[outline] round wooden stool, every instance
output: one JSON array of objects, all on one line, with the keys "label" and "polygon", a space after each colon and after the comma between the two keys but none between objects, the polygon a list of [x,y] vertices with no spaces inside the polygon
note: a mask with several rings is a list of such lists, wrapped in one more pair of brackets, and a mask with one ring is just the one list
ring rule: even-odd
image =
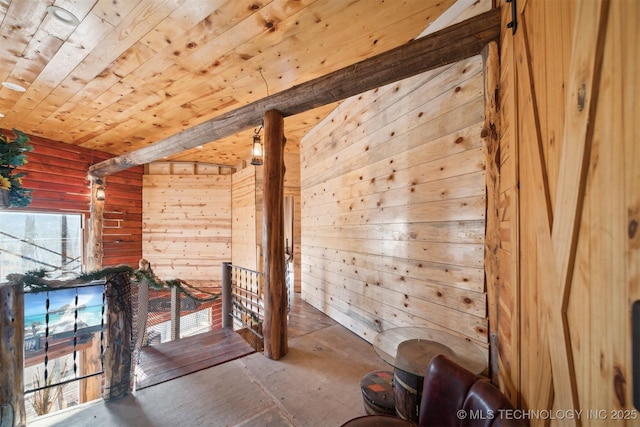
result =
[{"label": "round wooden stool", "polygon": [[370,372],[363,377],[361,381],[361,388],[363,396],[365,410],[368,415],[395,415],[396,411],[395,407],[392,383],[393,374],[388,371],[379,370]]}]

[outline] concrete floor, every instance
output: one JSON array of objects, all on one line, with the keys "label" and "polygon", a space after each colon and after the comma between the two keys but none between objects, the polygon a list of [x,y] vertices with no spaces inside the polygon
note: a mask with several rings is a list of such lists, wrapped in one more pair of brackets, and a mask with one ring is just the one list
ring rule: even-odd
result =
[{"label": "concrete floor", "polygon": [[279,361],[269,360],[260,352],[183,377],[138,391],[122,399],[111,402],[98,401],[82,405],[36,419],[28,426],[85,426],[89,427],[116,426],[156,427],[167,426],[241,426],[272,427],[287,426],[322,427],[339,426],[351,418],[365,414],[360,389],[360,380],[367,372],[378,369],[392,370],[375,353],[371,345],[340,325],[336,324],[289,339],[289,353]]}]

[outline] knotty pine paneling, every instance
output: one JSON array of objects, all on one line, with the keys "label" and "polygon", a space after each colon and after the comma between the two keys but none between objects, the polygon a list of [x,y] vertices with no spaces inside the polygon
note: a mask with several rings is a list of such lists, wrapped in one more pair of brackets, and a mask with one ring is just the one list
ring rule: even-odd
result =
[{"label": "knotty pine paneling", "polygon": [[[631,304],[640,298],[639,274],[640,256],[637,228],[640,213],[638,127],[640,112],[635,101],[640,95],[637,79],[640,63],[636,52],[640,37],[640,5],[636,2],[532,1],[519,8],[518,22],[526,23],[513,36],[509,30],[502,37],[501,79],[502,117],[501,148],[501,249],[502,253],[499,328],[501,385],[523,409],[592,413],[579,419],[582,425],[638,425],[637,410],[633,403],[633,369]],[[503,7],[503,25],[511,20],[510,3]],[[549,419],[533,418],[531,425],[549,425]],[[550,424],[579,424],[576,420],[567,419]],[[611,422],[611,415],[624,414],[623,419]]]},{"label": "knotty pine paneling", "polygon": [[150,262],[155,273],[163,279],[180,278],[198,287],[219,287],[221,283],[221,263],[231,260],[231,174],[209,174],[213,169],[201,169],[208,174],[198,174],[198,168],[181,164],[167,167],[160,165],[149,166],[148,171],[153,173],[144,175],[143,186],[143,255]]},{"label": "knotty pine paneling", "polygon": [[[232,264],[262,272],[262,265],[263,183],[263,171],[261,166],[254,167],[250,165],[235,172],[232,177],[232,210],[233,214],[232,233]],[[283,191],[285,197],[293,197],[293,251],[294,273],[294,290],[299,293],[301,289],[301,248],[300,244],[301,226],[300,175],[299,144],[295,141],[288,140],[285,145],[285,171]]]},{"label": "knotty pine paneling", "polygon": [[231,262],[235,265],[258,271],[262,271],[261,261],[259,257],[261,243],[258,237],[259,231],[261,235],[262,213],[262,205],[257,203],[256,186],[256,173],[258,169],[252,165],[235,172],[232,176],[232,247]]},{"label": "knotty pine paneling", "polygon": [[[519,171],[517,146],[515,139],[516,110],[512,104],[515,94],[515,58],[512,53],[513,49],[513,36],[503,31],[501,36],[500,93],[500,127],[499,131],[500,151],[499,201],[500,243],[499,257],[498,310],[497,326],[498,360],[497,385],[514,405],[519,406],[520,374],[520,343],[518,271],[519,267],[518,238],[518,175]],[[510,8],[502,7],[502,22],[509,22],[511,14]]]},{"label": "knotty pine paneling", "polygon": [[[32,203],[22,210],[29,211],[82,214],[88,219],[90,203],[90,190],[88,176],[88,167],[113,156],[109,154],[35,136],[29,135],[34,151],[28,154],[28,163],[19,169],[27,173],[23,180],[25,187],[32,189]],[[110,176],[105,179],[106,194],[103,231],[103,266],[123,264],[137,267],[142,254],[142,167],[135,167]],[[8,135],[13,135],[9,130],[1,130]]]},{"label": "knotty pine paneling", "polygon": [[301,149],[302,237],[302,297],[370,342],[379,331],[397,326],[427,326],[445,330],[471,340],[487,353],[488,339],[487,306],[483,269],[486,198],[482,130],[484,115],[482,59],[478,56],[346,100],[302,140]]}]

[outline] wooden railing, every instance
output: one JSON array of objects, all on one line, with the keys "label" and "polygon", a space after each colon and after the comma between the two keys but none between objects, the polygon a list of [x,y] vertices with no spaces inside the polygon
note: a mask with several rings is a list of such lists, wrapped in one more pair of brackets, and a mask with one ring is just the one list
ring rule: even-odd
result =
[{"label": "wooden railing", "polygon": [[[24,287],[20,275],[9,275],[10,282],[0,283],[0,426],[26,426],[24,382]],[[106,346],[104,350],[103,367],[104,387],[102,393],[103,399],[109,400],[121,397],[129,393],[131,389],[131,377],[133,344],[132,333],[131,286],[129,272],[115,273],[105,279],[106,319]],[[47,285],[52,289],[72,288],[82,284],[75,281],[47,281]]]},{"label": "wooden railing", "polygon": [[223,310],[222,314],[223,318],[223,327],[234,328],[234,325],[241,328],[245,328],[252,333],[261,341],[263,340],[262,327],[264,316],[264,306],[262,282],[263,278],[262,273],[242,267],[236,266],[228,263],[223,263],[222,286]]}]

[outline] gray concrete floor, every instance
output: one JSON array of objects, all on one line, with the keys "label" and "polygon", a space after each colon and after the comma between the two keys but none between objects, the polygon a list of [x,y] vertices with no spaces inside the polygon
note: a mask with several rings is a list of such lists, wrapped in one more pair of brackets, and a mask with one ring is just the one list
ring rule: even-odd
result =
[{"label": "gray concrete floor", "polygon": [[392,370],[375,353],[371,345],[340,325],[336,324],[289,339],[289,353],[279,361],[273,361],[257,353],[183,377],[138,391],[124,398],[110,402],[98,401],[82,405],[36,419],[28,426],[85,426],[89,427],[134,426],[138,427],[157,426],[241,426],[272,427],[287,426],[321,427],[338,426],[352,418],[365,414],[360,389],[360,380],[367,372],[378,369]]}]

